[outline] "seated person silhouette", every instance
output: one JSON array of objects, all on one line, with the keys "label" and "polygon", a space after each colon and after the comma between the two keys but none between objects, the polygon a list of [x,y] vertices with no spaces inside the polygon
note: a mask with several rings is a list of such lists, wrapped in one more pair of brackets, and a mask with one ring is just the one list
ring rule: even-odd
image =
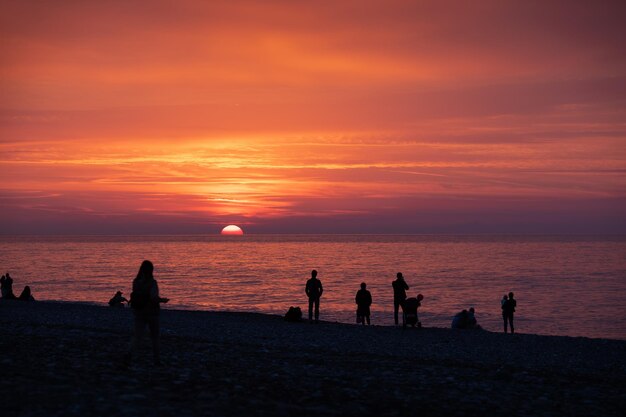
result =
[{"label": "seated person silhouette", "polygon": [[30,287],[29,286],[25,286],[24,289],[18,298],[21,301],[35,301],[34,297],[32,296]]},{"label": "seated person silhouette", "polygon": [[423,300],[423,295],[418,293],[417,297],[408,298],[401,304],[403,313],[402,315],[403,319],[403,328],[406,328],[408,324],[409,326],[421,328],[421,323],[418,318],[418,309],[421,305],[421,301]]},{"label": "seated person silhouette", "polygon": [[477,324],[477,320],[475,317],[475,311],[474,307],[471,307],[468,312],[467,319],[467,327],[465,328],[472,329],[481,329],[481,326]]},{"label": "seated person silhouette", "polygon": [[469,319],[469,315],[468,311],[464,309],[453,317],[451,328],[456,329],[463,329],[467,328]]},{"label": "seated person silhouette", "polygon": [[126,298],[121,295],[124,294],[120,291],[117,291],[115,295],[109,300],[108,304],[112,307],[124,307],[124,302],[129,302]]}]

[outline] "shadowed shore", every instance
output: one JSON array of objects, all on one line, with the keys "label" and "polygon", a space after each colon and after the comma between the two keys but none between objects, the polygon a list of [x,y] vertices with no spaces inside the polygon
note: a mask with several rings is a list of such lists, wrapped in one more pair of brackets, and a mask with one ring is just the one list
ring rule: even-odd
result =
[{"label": "shadowed shore", "polygon": [[281,317],[258,314],[163,310],[161,320],[162,367],[152,367],[148,336],[145,341],[145,357],[126,369],[121,360],[128,349],[132,325],[132,311],[77,303],[0,301],[0,398],[7,416],[30,415],[208,415],[241,416],[254,415],[301,416],[378,415],[382,416],[419,415],[620,415],[626,406],[626,341],[497,333],[429,328],[419,330],[374,326],[370,327],[324,322],[318,325],[285,322]]}]

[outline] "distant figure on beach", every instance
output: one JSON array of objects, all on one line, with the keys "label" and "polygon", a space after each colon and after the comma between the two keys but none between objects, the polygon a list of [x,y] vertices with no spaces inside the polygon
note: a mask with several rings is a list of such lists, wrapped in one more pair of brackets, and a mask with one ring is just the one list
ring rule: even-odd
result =
[{"label": "distant figure on beach", "polygon": [[507,333],[507,323],[509,324],[512,335],[514,332],[514,326],[513,322],[516,305],[516,301],[514,298],[514,293],[509,291],[508,299],[504,300],[501,307],[502,311],[502,315],[504,323],[504,332]]},{"label": "distant figure on beach", "polygon": [[289,322],[301,322],[302,320],[302,312],[300,307],[296,307],[290,306],[287,312],[284,317],[285,320]]},{"label": "distant figure on beach", "polygon": [[5,275],[2,275],[0,279],[0,297],[3,298],[4,298],[5,292],[5,283],[6,279]]},{"label": "distant figure on beach", "polygon": [[475,317],[475,311],[474,307],[470,307],[469,311],[468,312],[468,328],[471,329],[481,329],[481,326],[477,324],[477,320]]},{"label": "distant figure on beach", "polygon": [[112,307],[124,307],[124,302],[128,302],[128,300],[122,295],[122,291],[117,291],[115,295],[109,300],[108,304]]},{"label": "distant figure on beach", "polygon": [[30,287],[29,286],[25,286],[22,292],[18,298],[21,301],[35,301],[34,297],[32,296]]},{"label": "distant figure on beach", "polygon": [[392,286],[394,291],[394,320],[396,325],[398,325],[398,316],[399,308],[406,299],[406,290],[410,289],[405,281],[403,276],[401,272],[398,272],[396,280],[392,282]]},{"label": "distant figure on beach", "polygon": [[2,277],[1,288],[1,292],[2,298],[7,299],[16,299],[16,297],[13,292],[13,279],[11,278],[9,273],[7,272],[5,276]]},{"label": "distant figure on beach", "polygon": [[463,310],[455,315],[453,318],[451,327],[454,329],[482,329],[477,323],[475,316],[475,310],[473,306],[468,310]]},{"label": "distant figure on beach", "polygon": [[357,323],[361,323],[365,325],[366,320],[368,325],[370,325],[370,307],[372,303],[372,299],[371,294],[366,288],[366,283],[364,282],[360,284],[361,289],[356,293],[355,301],[357,305]]},{"label": "distant figure on beach", "polygon": [[416,327],[421,328],[421,323],[418,317],[418,309],[421,305],[421,302],[424,298],[422,294],[419,294],[415,297],[408,298],[401,304],[403,315],[403,328],[406,328],[407,325],[411,325],[413,327],[418,326]]},{"label": "distant figure on beach", "polygon": [[315,308],[315,323],[317,324],[319,321],[319,310],[320,298],[323,292],[322,282],[317,278],[317,270],[312,270],[311,274],[311,278],[307,280],[305,288],[305,292],[308,297],[309,305],[308,312],[309,322],[312,323],[313,313],[313,305]]},{"label": "distant figure on beach", "polygon": [[451,327],[454,329],[462,329],[466,328],[468,320],[468,311],[464,309],[460,312],[456,314],[453,318]]},{"label": "distant figure on beach", "polygon": [[149,327],[152,342],[154,363],[160,365],[159,338],[159,316],[161,303],[167,303],[169,299],[160,297],[157,281],[154,279],[153,274],[154,267],[151,261],[145,260],[141,265],[137,275],[133,282],[130,304],[133,310],[134,316],[134,333],[131,345],[131,351],[128,358],[129,362],[138,351],[139,344],[146,326]]}]

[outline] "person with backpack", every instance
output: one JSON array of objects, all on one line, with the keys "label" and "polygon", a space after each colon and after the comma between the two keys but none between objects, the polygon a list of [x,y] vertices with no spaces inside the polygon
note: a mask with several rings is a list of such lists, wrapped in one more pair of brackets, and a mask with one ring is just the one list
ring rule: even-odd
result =
[{"label": "person with backpack", "polygon": [[319,323],[319,305],[321,296],[323,292],[322,282],[317,278],[317,270],[312,270],[311,274],[311,278],[307,280],[305,288],[305,292],[308,297],[309,304],[308,313],[309,322],[313,323],[312,319],[313,317],[313,305],[315,308],[315,324]]},{"label": "person with backpack", "polygon": [[128,358],[130,361],[137,352],[139,344],[146,326],[149,327],[152,342],[154,363],[160,365],[159,336],[159,316],[161,303],[167,303],[170,299],[160,297],[158,285],[153,276],[154,267],[151,261],[144,260],[141,265],[138,273],[133,282],[130,303],[134,317],[134,334],[131,346],[131,351]]},{"label": "person with backpack", "polygon": [[503,302],[501,307],[502,309],[502,313],[504,324],[504,332],[507,333],[507,321],[510,326],[511,333],[514,334],[514,327],[513,322],[514,314],[516,306],[516,301],[514,298],[514,293],[510,292],[508,295],[508,299]]}]

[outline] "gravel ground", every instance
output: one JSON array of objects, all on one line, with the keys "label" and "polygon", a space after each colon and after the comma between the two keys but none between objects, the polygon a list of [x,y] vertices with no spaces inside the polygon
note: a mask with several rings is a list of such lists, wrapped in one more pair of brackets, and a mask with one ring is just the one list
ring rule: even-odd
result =
[{"label": "gravel ground", "polygon": [[377,326],[368,327],[323,322],[318,325],[285,322],[279,317],[258,314],[163,310],[161,317],[163,366],[153,367],[147,337],[143,357],[126,367],[122,359],[129,346],[133,316],[129,310],[74,303],[0,301],[0,397],[3,416],[106,415],[247,416],[251,415],[294,416],[504,415],[621,416],[626,404],[626,341],[497,333],[429,328],[419,330]]}]

